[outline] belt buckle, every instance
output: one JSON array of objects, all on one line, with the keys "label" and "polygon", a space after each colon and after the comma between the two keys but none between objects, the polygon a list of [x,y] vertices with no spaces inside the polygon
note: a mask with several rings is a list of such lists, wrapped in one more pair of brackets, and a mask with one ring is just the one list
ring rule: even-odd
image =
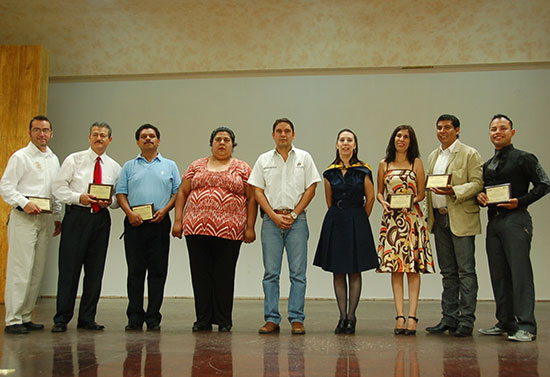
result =
[{"label": "belt buckle", "polygon": [[448,214],[448,209],[445,207],[441,207],[443,208],[437,208],[438,212],[443,215]]},{"label": "belt buckle", "polygon": [[337,208],[342,209],[344,209],[341,205],[342,200],[341,199],[337,201],[336,204]]}]

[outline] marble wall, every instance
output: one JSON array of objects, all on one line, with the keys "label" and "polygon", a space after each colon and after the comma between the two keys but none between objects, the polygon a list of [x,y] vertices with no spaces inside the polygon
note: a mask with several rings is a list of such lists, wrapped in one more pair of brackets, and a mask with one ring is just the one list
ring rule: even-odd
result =
[{"label": "marble wall", "polygon": [[211,73],[215,72],[307,70],[351,68],[355,69],[412,66],[444,66],[550,62],[550,2],[546,0],[415,0],[179,0],[72,0],[3,0],[0,4],[0,44],[44,45],[51,53],[51,73],[52,78],[93,76],[152,75],[171,73]]}]

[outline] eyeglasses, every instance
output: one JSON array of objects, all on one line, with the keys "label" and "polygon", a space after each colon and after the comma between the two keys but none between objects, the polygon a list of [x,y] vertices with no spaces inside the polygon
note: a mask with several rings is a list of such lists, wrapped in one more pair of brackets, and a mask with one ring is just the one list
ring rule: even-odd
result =
[{"label": "eyeglasses", "polygon": [[49,134],[51,133],[51,129],[44,129],[36,128],[32,128],[31,131],[34,134],[38,134],[42,133],[45,134]]}]

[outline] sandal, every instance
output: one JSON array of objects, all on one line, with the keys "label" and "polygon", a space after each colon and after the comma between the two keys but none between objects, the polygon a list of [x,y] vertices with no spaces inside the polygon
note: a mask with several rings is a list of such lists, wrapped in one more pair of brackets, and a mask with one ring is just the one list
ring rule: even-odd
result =
[{"label": "sandal", "polygon": [[[405,334],[405,328],[394,328],[394,334],[397,335],[401,335]],[[402,315],[399,315],[395,317],[395,320],[397,320],[401,318],[403,319],[405,325],[406,318]]]}]

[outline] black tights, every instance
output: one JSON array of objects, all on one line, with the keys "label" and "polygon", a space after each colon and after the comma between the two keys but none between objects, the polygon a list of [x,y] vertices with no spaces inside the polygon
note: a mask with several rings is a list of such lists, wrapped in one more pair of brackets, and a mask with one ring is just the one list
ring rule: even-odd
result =
[{"label": "black tights", "polygon": [[[333,276],[334,289],[340,314],[340,319],[346,319],[356,320],[356,314],[355,314],[360,298],[362,286],[362,282],[361,273],[341,274],[334,273]],[[348,284],[349,286],[349,297],[348,294]],[[345,279],[347,275],[348,280]]]}]

